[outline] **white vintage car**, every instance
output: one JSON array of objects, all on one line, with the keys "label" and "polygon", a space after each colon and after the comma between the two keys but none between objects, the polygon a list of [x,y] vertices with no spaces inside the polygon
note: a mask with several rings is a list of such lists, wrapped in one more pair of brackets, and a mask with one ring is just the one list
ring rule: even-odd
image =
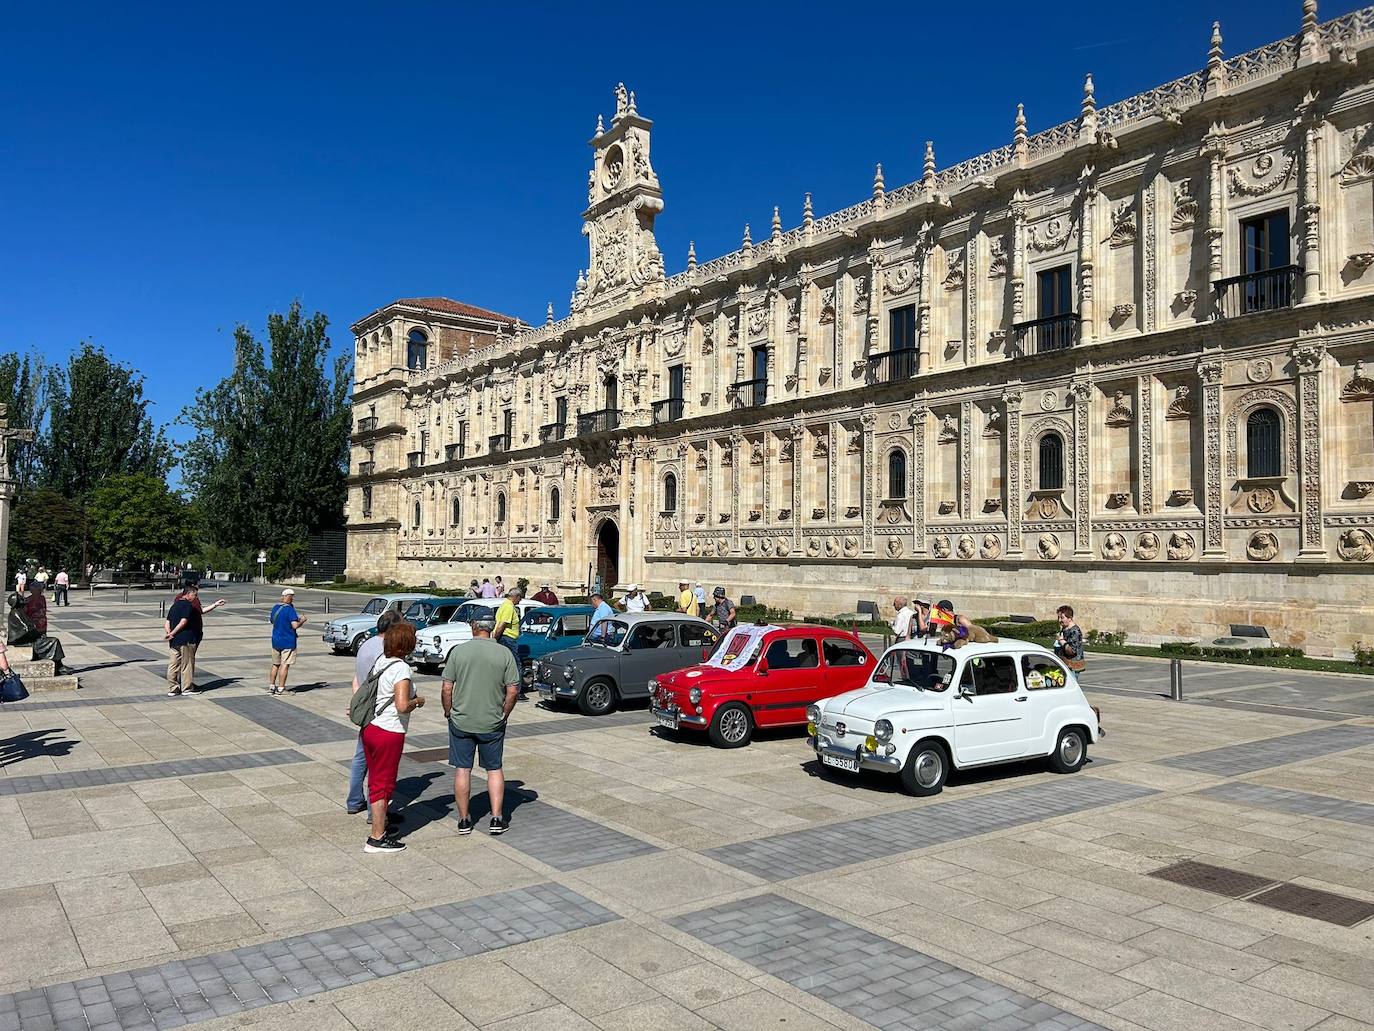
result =
[{"label": "white vintage car", "polygon": [[[417,632],[417,644],[415,650],[408,658],[411,663],[419,668],[434,671],[442,667],[446,661],[450,651],[459,644],[472,639],[470,621],[480,615],[488,614],[493,617],[501,604],[501,599],[467,599],[452,615],[448,622],[431,625]],[[544,607],[542,603],[522,599],[519,606],[521,619],[531,610]]]},{"label": "white vintage car", "polygon": [[934,641],[899,642],[885,653],[865,686],[821,701],[808,709],[808,742],[825,768],[854,773],[870,769],[900,776],[902,788],[914,796],[939,794],[950,771],[1045,756],[1057,772],[1074,773],[1086,762],[1088,746],[1103,736],[1097,711],[1089,705],[1074,675],[1054,654],[1041,646],[1016,640],[944,650]]}]

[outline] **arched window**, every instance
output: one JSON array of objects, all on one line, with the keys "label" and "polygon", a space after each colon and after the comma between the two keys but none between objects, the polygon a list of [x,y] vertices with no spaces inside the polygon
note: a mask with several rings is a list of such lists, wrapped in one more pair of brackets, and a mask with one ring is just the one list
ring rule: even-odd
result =
[{"label": "arched window", "polygon": [[550,490],[549,507],[549,520],[554,521],[560,520],[561,515],[561,494],[559,488],[555,486]]},{"label": "arched window", "polygon": [[1269,407],[1262,407],[1253,411],[1247,418],[1246,468],[1248,477],[1275,477],[1283,475],[1282,466],[1282,423],[1278,412]]},{"label": "arched window", "polygon": [[676,513],[678,505],[678,488],[676,475],[670,472],[665,475],[663,482],[663,513]]},{"label": "arched window", "polygon": [[419,329],[412,329],[409,333],[407,339],[407,351],[406,364],[408,369],[417,370],[425,368],[428,344],[428,339],[425,333]]},{"label": "arched window", "polygon": [[888,462],[888,499],[905,499],[907,492],[907,482],[906,455],[902,450],[895,448],[889,453]]},{"label": "arched window", "polygon": [[451,504],[451,526],[459,526],[461,522],[461,501],[460,496],[455,494],[452,499]]},{"label": "arched window", "polygon": [[506,496],[504,492],[499,492],[496,501],[496,523],[503,524],[506,520],[507,509],[506,500]]},{"label": "arched window", "polygon": [[413,528],[418,529],[421,524],[421,504],[418,500],[414,502],[413,508],[412,523]]},{"label": "arched window", "polygon": [[1064,488],[1064,441],[1058,433],[1048,432],[1041,437],[1039,443],[1039,490],[1057,490]]}]

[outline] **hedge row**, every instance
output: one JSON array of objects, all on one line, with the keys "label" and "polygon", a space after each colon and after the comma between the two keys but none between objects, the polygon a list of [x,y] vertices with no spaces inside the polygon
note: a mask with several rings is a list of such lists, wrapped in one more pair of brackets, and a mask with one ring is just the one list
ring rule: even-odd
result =
[{"label": "hedge row", "polygon": [[1186,642],[1174,642],[1160,645],[1160,650],[1166,654],[1180,656],[1201,656],[1231,659],[1235,661],[1246,661],[1250,659],[1277,658],[1303,658],[1305,653],[1300,648],[1279,646],[1245,649],[1202,646]]}]

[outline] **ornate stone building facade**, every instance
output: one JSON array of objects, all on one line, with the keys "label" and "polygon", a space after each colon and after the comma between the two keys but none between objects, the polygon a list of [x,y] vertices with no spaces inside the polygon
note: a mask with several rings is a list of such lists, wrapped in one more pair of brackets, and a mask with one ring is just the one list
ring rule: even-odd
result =
[{"label": "ornate stone building facade", "polygon": [[1216,28],[1203,70],[1122,102],[1098,107],[1089,77],[1076,118],[1032,135],[1018,106],[1010,143],[942,171],[927,143],[922,178],[888,190],[879,165],[868,200],[819,218],[806,200],[800,226],[784,231],[780,217],[735,252],[667,276],[653,231],[664,197],[650,158],[651,125],[622,86],[609,126],[598,120],[585,221],[590,266],[579,274],[568,317],[537,327],[440,299],[392,304],[357,323],[355,460],[350,497],[350,574],[360,577],[454,584],[494,572],[580,587],[591,577],[671,588],[682,576],[807,612],[832,612],[912,587],[953,598],[965,612],[1049,611],[1058,600],[1073,601],[1090,625],[1147,634],[1224,632],[1232,621],[1267,625],[1277,640],[1340,653],[1374,632],[1374,7],[1322,24],[1307,0],[1296,35],[1228,60]]}]

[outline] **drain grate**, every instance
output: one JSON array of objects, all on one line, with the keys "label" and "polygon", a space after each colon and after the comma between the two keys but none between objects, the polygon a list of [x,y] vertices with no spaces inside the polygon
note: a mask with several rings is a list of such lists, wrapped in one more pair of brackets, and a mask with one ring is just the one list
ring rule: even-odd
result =
[{"label": "drain grate", "polygon": [[1288,883],[1273,888],[1254,897],[1250,901],[1273,909],[1346,927],[1352,927],[1374,916],[1374,903],[1334,893]]},{"label": "drain grate", "polygon": [[1231,869],[1188,860],[1152,872],[1150,876],[1182,885],[1199,889],[1233,898],[1241,898],[1278,884],[1275,880]]},{"label": "drain grate", "polygon": [[409,751],[405,753],[405,757],[417,763],[447,762],[450,751],[446,748],[432,748]]}]

